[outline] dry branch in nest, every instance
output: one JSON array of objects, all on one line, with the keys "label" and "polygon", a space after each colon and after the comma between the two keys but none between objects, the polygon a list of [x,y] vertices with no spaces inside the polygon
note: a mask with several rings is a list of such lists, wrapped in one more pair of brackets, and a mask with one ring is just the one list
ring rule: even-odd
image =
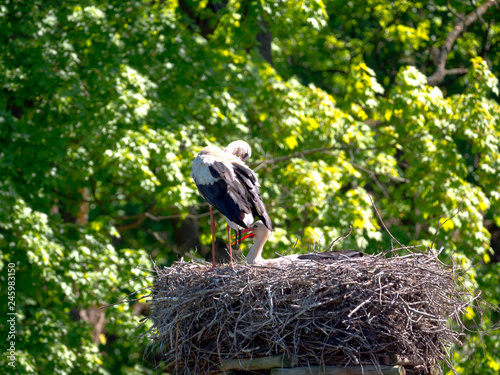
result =
[{"label": "dry branch in nest", "polygon": [[232,268],[223,265],[213,269],[207,264],[180,261],[168,268],[158,269],[151,295],[151,328],[147,333],[152,349],[162,356],[163,365],[171,367],[176,374],[212,374],[228,370],[227,364],[236,359],[253,359],[272,356],[295,359],[293,365],[304,366],[325,366],[370,365],[378,368],[390,358],[403,358],[415,373],[426,373],[441,360],[451,367],[447,353],[452,344],[459,344],[464,327],[460,318],[472,301],[473,295],[460,286],[456,270],[440,261],[436,255],[411,253],[404,256],[390,256],[382,255],[317,262],[293,262],[280,268],[265,266],[236,265]]}]

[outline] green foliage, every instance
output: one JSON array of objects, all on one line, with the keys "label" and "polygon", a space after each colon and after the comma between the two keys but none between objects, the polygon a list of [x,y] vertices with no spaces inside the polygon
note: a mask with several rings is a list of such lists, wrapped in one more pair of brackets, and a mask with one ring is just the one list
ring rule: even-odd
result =
[{"label": "green foliage", "polygon": [[[113,303],[148,284],[149,256],[164,266],[186,251],[180,247],[180,222],[189,215],[208,211],[189,176],[192,159],[207,143],[223,147],[235,139],[248,139],[254,149],[250,163],[260,175],[263,196],[276,229],[266,249],[268,256],[289,250],[298,238],[297,252],[321,240],[321,248],[352,226],[354,231],[341,245],[371,251],[388,248],[392,239],[382,230],[369,200],[371,194],[394,235],[403,243],[431,245],[439,221],[442,225],[436,244],[466,268],[475,260],[468,282],[471,288],[481,288],[490,303],[498,303],[500,269],[492,261],[491,234],[500,232],[500,106],[498,102],[500,54],[500,22],[493,23],[496,9],[488,12],[456,41],[448,56],[447,67],[468,68],[468,74],[447,76],[439,87],[427,86],[427,79],[435,70],[433,53],[443,44],[457,14],[474,12],[473,4],[443,1],[369,0],[349,2],[335,0],[290,2],[140,1],[10,1],[0,7],[0,143],[0,282],[5,283],[7,263],[16,263],[17,374],[147,373],[154,365],[141,359],[145,340],[131,340],[147,329],[137,329],[139,318],[129,303],[106,308],[106,326],[97,346],[92,339],[92,324],[71,318],[71,310]],[[496,374],[500,365],[499,333],[493,330],[492,336],[469,335],[466,346],[454,354],[460,374]],[[197,256],[208,256],[210,239],[208,220],[200,219],[202,245]],[[273,67],[260,54],[264,31],[271,31]],[[480,325],[485,330],[500,318],[494,314]],[[218,215],[218,233],[223,233],[223,219]],[[2,287],[0,297],[5,305],[8,296]],[[473,317],[466,321],[475,329]]]},{"label": "green foliage", "polygon": [[[0,215],[1,241],[4,249],[2,270],[6,271],[6,263],[16,263],[16,284],[17,344],[20,355],[17,373],[88,373],[107,372],[100,368],[104,360],[111,368],[117,364],[119,355],[109,356],[99,352],[91,337],[92,327],[85,323],[72,321],[69,312],[73,307],[87,307],[93,304],[115,302],[124,296],[124,292],[138,290],[147,286],[144,280],[135,278],[146,275],[144,271],[139,271],[137,267],[147,267],[150,261],[143,250],[115,250],[109,238],[110,226],[94,221],[84,228],[63,222],[59,219],[31,209],[22,198],[15,193],[11,183],[5,181],[1,186],[2,208]],[[138,319],[130,316],[130,307],[121,305],[107,310],[108,330],[129,337],[136,334]],[[131,368],[139,356],[132,352],[120,357]],[[134,348],[139,351],[140,346]]]}]

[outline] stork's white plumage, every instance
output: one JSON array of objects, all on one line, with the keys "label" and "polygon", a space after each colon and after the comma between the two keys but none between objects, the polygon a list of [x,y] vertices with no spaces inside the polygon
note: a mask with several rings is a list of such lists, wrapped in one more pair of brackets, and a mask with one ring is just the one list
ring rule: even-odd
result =
[{"label": "stork's white plumage", "polygon": [[247,263],[250,264],[266,265],[264,264],[277,265],[283,265],[290,262],[294,262],[298,261],[303,262],[309,262],[311,265],[318,261],[329,259],[335,259],[359,257],[363,256],[363,253],[353,250],[343,250],[323,252],[304,254],[294,254],[272,259],[263,259],[262,254],[263,248],[271,233],[265,225],[261,221],[257,221],[251,227],[243,232],[253,232],[243,238],[254,238],[254,244],[250,249],[247,255]]},{"label": "stork's white plumage", "polygon": [[[191,175],[200,193],[208,202],[225,216],[229,226],[238,231],[248,228],[258,217],[271,232],[272,225],[259,191],[260,185],[254,172],[243,162],[251,156],[250,146],[242,141],[232,142],[226,149],[228,153],[213,145],[203,148],[194,160]],[[212,234],[214,238],[214,228],[212,224]],[[229,247],[231,259],[231,247]]]}]

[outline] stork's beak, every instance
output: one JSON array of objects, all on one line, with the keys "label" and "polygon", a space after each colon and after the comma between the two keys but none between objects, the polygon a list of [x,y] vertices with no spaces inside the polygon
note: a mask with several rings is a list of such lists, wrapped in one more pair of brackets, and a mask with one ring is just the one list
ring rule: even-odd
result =
[{"label": "stork's beak", "polygon": [[[254,238],[255,236],[255,235],[252,228],[248,228],[241,231],[241,234],[249,233],[241,238],[241,242],[242,241],[248,238]],[[236,234],[230,237],[234,238],[237,238],[238,235]],[[239,241],[235,241],[232,245],[239,243]]]},{"label": "stork's beak", "polygon": [[241,234],[250,233],[248,232],[253,232],[253,229],[252,228],[248,228],[243,230],[242,229]]},{"label": "stork's beak", "polygon": [[[248,233],[253,231],[253,229],[252,228],[249,228],[242,230],[241,233],[242,234]],[[233,235],[232,234],[231,238],[236,238],[238,237],[238,233],[237,233]]]},{"label": "stork's beak", "polygon": [[251,234],[248,234],[242,237],[241,240],[242,241],[248,238],[254,238],[255,236],[255,234],[253,233],[249,233]]}]

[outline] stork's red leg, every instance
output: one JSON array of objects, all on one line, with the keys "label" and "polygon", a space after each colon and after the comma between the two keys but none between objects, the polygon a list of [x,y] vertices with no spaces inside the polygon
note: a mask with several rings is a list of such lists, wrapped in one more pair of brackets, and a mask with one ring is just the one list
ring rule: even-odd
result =
[{"label": "stork's red leg", "polygon": [[233,262],[232,252],[231,239],[230,230],[231,230],[229,225],[227,225],[228,242],[229,248],[230,264],[232,268]]},{"label": "stork's red leg", "polygon": [[212,263],[214,268],[216,267],[215,260],[215,224],[214,220],[213,209],[211,205],[209,206],[211,223],[212,241]]}]

